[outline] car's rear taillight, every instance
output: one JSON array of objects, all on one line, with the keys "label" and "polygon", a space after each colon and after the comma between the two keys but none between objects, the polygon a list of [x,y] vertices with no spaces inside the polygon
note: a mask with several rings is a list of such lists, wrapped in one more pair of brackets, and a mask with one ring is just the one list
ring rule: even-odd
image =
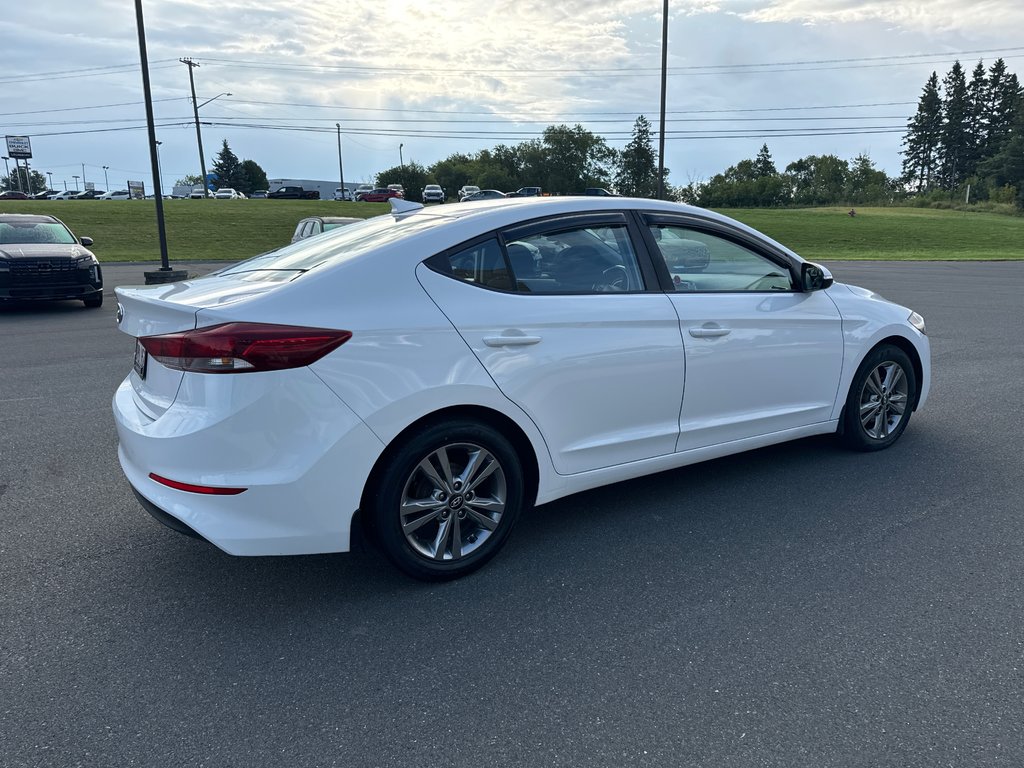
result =
[{"label": "car's rear taillight", "polygon": [[351,331],[251,323],[229,323],[200,329],[140,338],[140,342],[150,356],[166,367],[190,372],[213,373],[240,373],[290,369],[309,365],[343,344],[352,336]]}]

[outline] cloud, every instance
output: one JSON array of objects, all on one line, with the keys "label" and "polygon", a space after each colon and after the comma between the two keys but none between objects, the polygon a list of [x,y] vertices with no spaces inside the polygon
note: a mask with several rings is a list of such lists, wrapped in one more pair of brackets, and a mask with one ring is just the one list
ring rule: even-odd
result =
[{"label": "cloud", "polygon": [[766,6],[738,12],[742,19],[759,22],[795,22],[809,24],[839,24],[870,21],[877,21],[908,30],[939,32],[965,31],[970,30],[1004,32],[1013,29],[1024,30],[1024,5],[1017,0],[982,0],[965,6],[962,0],[847,0],[772,0]]}]

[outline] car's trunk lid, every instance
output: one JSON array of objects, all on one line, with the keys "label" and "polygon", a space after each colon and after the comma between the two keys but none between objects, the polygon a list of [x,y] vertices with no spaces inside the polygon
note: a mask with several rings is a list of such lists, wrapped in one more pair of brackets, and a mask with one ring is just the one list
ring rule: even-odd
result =
[{"label": "car's trunk lid", "polygon": [[[192,330],[199,324],[198,314],[201,309],[220,307],[250,299],[275,288],[279,283],[255,283],[236,278],[211,276],[197,280],[154,286],[119,287],[114,290],[118,301],[117,320],[120,331],[136,338]],[[182,371],[169,368],[149,357],[137,341],[133,369],[129,375],[137,406],[152,419],[159,418],[174,402],[184,375]]]}]

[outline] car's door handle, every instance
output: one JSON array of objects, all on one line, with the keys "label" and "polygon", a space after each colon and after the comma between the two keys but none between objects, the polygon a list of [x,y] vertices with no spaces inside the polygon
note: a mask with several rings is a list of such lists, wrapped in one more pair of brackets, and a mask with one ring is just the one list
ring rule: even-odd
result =
[{"label": "car's door handle", "polygon": [[694,327],[689,329],[689,334],[695,338],[709,338],[727,336],[731,331],[731,329],[718,326],[706,326],[702,327]]},{"label": "car's door handle", "polygon": [[526,346],[536,344],[541,341],[541,337],[537,336],[530,336],[523,334],[503,334],[498,336],[489,336],[483,337],[484,344],[490,347],[519,346]]}]

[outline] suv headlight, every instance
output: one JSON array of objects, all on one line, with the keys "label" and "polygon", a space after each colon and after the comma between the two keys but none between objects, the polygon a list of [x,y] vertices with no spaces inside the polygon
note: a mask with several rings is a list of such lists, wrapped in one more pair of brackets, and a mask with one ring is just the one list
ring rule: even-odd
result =
[{"label": "suv headlight", "polygon": [[908,319],[908,322],[923,335],[927,335],[925,320],[917,311],[911,313]]}]

